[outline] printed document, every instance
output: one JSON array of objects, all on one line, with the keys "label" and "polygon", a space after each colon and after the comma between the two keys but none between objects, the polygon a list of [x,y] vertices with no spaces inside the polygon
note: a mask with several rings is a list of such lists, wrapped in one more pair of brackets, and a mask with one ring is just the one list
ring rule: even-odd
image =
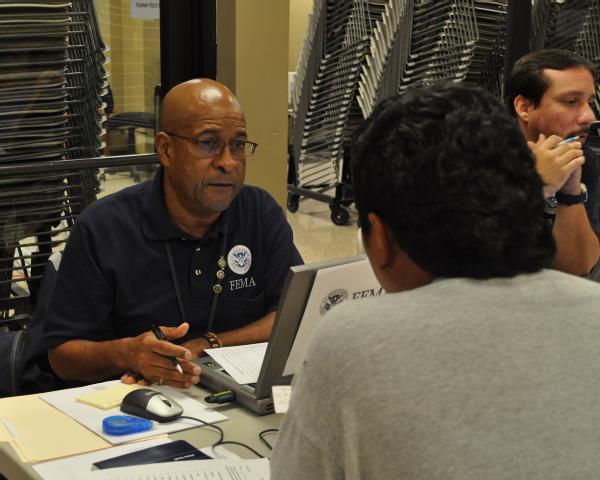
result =
[{"label": "printed document", "polygon": [[270,475],[268,459],[241,460],[192,460],[188,461],[151,464],[94,471],[81,476],[80,480],[205,480],[217,479],[224,480],[269,480]]},{"label": "printed document", "polygon": [[223,367],[228,374],[232,376],[237,383],[242,384],[256,383],[258,379],[268,344],[266,342],[254,344],[244,345],[211,349],[207,349],[204,351],[219,364]]},{"label": "printed document", "polygon": [[[92,464],[118,456],[171,442],[166,436],[108,448],[98,451],[40,463],[32,466],[43,480],[78,480],[87,473],[92,472]],[[212,458],[239,460],[239,456],[228,450],[224,446],[206,447],[199,450]]]},{"label": "printed document", "polygon": [[40,463],[33,465],[34,469],[42,479],[47,480],[59,479],[62,480],[78,480],[84,474],[91,471],[93,463],[163,444],[172,442],[171,440],[163,437],[109,448],[103,450]]}]

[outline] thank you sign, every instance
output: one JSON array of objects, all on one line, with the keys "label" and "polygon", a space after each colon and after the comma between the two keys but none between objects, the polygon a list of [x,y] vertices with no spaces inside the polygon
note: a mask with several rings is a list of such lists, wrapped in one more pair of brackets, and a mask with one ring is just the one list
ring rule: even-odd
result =
[{"label": "thank you sign", "polygon": [[160,17],[160,0],[131,0],[131,18],[150,20],[159,19]]}]

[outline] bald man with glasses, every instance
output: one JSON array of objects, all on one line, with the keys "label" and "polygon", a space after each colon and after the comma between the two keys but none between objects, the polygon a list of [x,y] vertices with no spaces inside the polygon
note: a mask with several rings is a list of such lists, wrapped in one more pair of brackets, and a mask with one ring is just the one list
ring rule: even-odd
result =
[{"label": "bald man with glasses", "polygon": [[[208,348],[268,341],[285,276],[290,266],[302,263],[283,211],[270,195],[256,187],[244,185],[246,160],[256,152],[257,144],[248,140],[243,110],[232,92],[220,83],[207,79],[196,79],[177,85],[165,97],[161,106],[160,128],[154,141],[161,163],[154,180],[122,190],[90,205],[77,220],[65,249],[54,294],[46,320],[45,333],[51,365],[60,378],[70,381],[92,382],[119,377],[126,383],[157,383],[186,388],[199,382],[200,368],[191,362]],[[160,327],[165,339],[160,341],[151,330],[153,325]],[[177,358],[184,373],[179,372],[169,357]]]}]

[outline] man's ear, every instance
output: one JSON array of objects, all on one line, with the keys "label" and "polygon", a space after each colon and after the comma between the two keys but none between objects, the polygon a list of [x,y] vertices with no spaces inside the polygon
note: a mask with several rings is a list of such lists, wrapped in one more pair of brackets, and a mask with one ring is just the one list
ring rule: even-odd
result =
[{"label": "man's ear", "polygon": [[377,214],[373,213],[368,213],[368,219],[371,225],[369,236],[363,236],[365,244],[365,249],[372,264],[379,269],[384,269],[392,263],[395,241],[392,237],[392,233],[387,226]]},{"label": "man's ear", "polygon": [[535,107],[532,101],[521,95],[518,95],[514,100],[513,104],[516,113],[519,118],[524,122],[528,122],[530,113]]},{"label": "man's ear", "polygon": [[158,132],[155,138],[155,148],[161,162],[164,167],[169,167],[171,162],[172,151],[172,147],[170,139],[168,135],[163,132]]}]

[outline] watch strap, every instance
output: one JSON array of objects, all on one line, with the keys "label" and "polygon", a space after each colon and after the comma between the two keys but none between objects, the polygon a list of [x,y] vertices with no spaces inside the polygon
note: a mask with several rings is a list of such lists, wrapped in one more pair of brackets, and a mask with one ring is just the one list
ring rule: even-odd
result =
[{"label": "watch strap", "polygon": [[222,343],[221,341],[215,333],[211,332],[207,332],[202,336],[209,342],[210,348],[218,348],[222,347]]},{"label": "watch strap", "polygon": [[581,183],[581,193],[576,195],[565,194],[558,191],[555,195],[557,203],[563,205],[572,205],[585,203],[587,200],[587,190],[585,184]]}]

